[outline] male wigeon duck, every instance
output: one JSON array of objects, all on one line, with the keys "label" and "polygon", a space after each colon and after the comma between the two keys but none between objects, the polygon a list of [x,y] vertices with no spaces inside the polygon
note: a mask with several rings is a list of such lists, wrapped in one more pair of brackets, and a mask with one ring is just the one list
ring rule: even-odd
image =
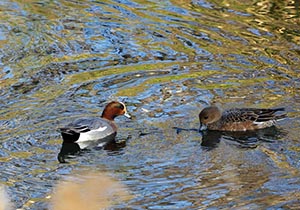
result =
[{"label": "male wigeon duck", "polygon": [[218,107],[214,106],[204,108],[199,114],[200,126],[199,131],[208,129],[208,130],[231,131],[246,131],[266,128],[275,125],[277,121],[286,117],[286,113],[277,114],[276,111],[285,111],[285,109],[283,108],[257,109],[259,108],[235,108],[227,110],[223,112]]},{"label": "male wigeon duck", "polygon": [[84,118],[78,119],[74,121],[62,128],[60,128],[61,134],[63,139],[63,143],[77,143],[81,149],[89,147],[101,146],[111,141],[115,138],[117,131],[117,127],[114,120],[117,116],[123,115],[130,119],[131,117],[127,112],[126,107],[124,103],[114,101],[107,104],[101,116],[101,117]]}]

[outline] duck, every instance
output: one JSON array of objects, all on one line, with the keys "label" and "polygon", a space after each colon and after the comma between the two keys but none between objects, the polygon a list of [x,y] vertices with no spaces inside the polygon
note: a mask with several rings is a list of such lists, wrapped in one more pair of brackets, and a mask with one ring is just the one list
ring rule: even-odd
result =
[{"label": "duck", "polygon": [[74,143],[78,145],[79,149],[83,149],[93,147],[99,147],[104,145],[114,140],[116,136],[117,132],[117,126],[114,121],[115,118],[121,115],[123,115],[131,120],[131,116],[128,113],[125,105],[123,102],[113,101],[107,104],[102,113],[101,117],[97,117],[83,118],[77,119],[63,127],[59,128],[63,139],[63,144]]},{"label": "duck", "polygon": [[[281,120],[286,118],[286,113],[282,113],[285,111],[285,108],[234,108],[223,111],[217,106],[210,106],[203,109],[199,114],[199,118],[200,124],[199,131],[209,130],[226,131],[248,131],[270,127],[275,125],[277,121]],[[281,113],[276,113],[280,111]]]}]

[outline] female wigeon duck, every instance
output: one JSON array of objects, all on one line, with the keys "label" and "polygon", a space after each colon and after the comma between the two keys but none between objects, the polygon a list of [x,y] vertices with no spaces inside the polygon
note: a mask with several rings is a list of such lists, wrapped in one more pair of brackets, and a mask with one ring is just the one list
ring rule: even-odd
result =
[{"label": "female wigeon duck", "polygon": [[117,133],[117,127],[114,120],[117,116],[123,115],[130,119],[131,117],[127,112],[126,107],[124,103],[114,101],[107,104],[103,112],[101,117],[84,118],[78,119],[72,122],[66,126],[60,129],[61,134],[63,139],[63,143],[77,143],[81,150],[88,147],[101,146],[113,140]]},{"label": "female wigeon duck", "polygon": [[223,112],[218,107],[214,106],[204,108],[199,114],[200,126],[199,131],[208,129],[208,130],[231,131],[246,131],[266,128],[275,125],[277,121],[286,117],[286,113],[277,114],[276,111],[284,111],[284,108],[263,109],[253,108],[236,108],[227,110]]}]

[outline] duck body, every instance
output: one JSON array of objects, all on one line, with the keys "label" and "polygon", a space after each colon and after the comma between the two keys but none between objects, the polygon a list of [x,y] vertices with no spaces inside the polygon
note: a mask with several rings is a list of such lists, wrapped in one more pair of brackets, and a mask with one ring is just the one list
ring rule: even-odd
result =
[{"label": "duck body", "polygon": [[113,101],[108,104],[105,108],[103,112],[101,117],[83,118],[78,119],[68,124],[60,129],[61,134],[63,139],[63,144],[74,143],[79,145],[80,149],[84,149],[90,147],[101,146],[114,140],[117,133],[117,127],[114,121],[114,118],[120,115],[123,115],[129,118],[131,117],[127,112],[125,105],[122,103]]},{"label": "duck body", "polygon": [[199,130],[204,130],[208,129],[208,130],[231,131],[246,131],[266,128],[275,125],[277,121],[282,119],[286,117],[286,113],[276,113],[278,112],[282,112],[286,110],[283,108],[272,108],[268,109],[250,108],[235,108],[227,110],[223,112],[218,107],[212,106],[203,109],[199,114],[200,126]]},{"label": "duck body", "polygon": [[60,129],[63,140],[66,143],[77,143],[81,149],[89,147],[101,146],[101,144],[110,143],[108,142],[113,141],[117,133],[117,127],[115,123],[104,118],[97,118],[86,118],[78,119],[72,122],[65,127],[61,128]]}]

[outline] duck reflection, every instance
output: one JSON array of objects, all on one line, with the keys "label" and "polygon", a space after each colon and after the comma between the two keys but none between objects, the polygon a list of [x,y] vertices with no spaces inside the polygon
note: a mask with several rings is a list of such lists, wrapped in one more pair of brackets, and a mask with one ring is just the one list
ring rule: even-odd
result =
[{"label": "duck reflection", "polygon": [[[241,148],[255,148],[262,142],[273,142],[279,139],[287,133],[277,127],[273,126],[268,128],[251,131],[230,132],[226,131],[208,131],[210,130],[200,132],[202,139],[201,146],[207,150],[213,149],[217,147],[221,141],[226,141],[231,143]],[[177,135],[178,134],[183,131],[194,131],[199,132],[198,129],[188,129],[173,127],[176,131]]]},{"label": "duck reflection", "polygon": [[82,151],[77,143],[68,143],[64,142],[63,141],[62,146],[57,158],[60,163],[67,163],[66,158],[70,158],[75,155],[80,155]]},{"label": "duck reflection", "polygon": [[211,149],[217,147],[219,142],[222,140],[227,141],[241,148],[255,148],[262,142],[273,142],[277,140],[284,135],[284,131],[274,126],[268,128],[252,131],[229,132],[211,131],[207,131],[202,133],[202,141],[201,145],[207,148]]},{"label": "duck reflection", "polygon": [[116,142],[113,138],[113,140],[109,142],[102,146],[99,146],[91,148],[80,149],[80,147],[77,143],[65,142],[62,143],[62,146],[59,153],[58,154],[57,158],[60,163],[69,163],[65,160],[68,159],[76,158],[76,157],[88,152],[92,149],[99,150],[107,150],[109,155],[113,155],[117,153],[123,148],[126,146],[126,141],[120,141]]}]

